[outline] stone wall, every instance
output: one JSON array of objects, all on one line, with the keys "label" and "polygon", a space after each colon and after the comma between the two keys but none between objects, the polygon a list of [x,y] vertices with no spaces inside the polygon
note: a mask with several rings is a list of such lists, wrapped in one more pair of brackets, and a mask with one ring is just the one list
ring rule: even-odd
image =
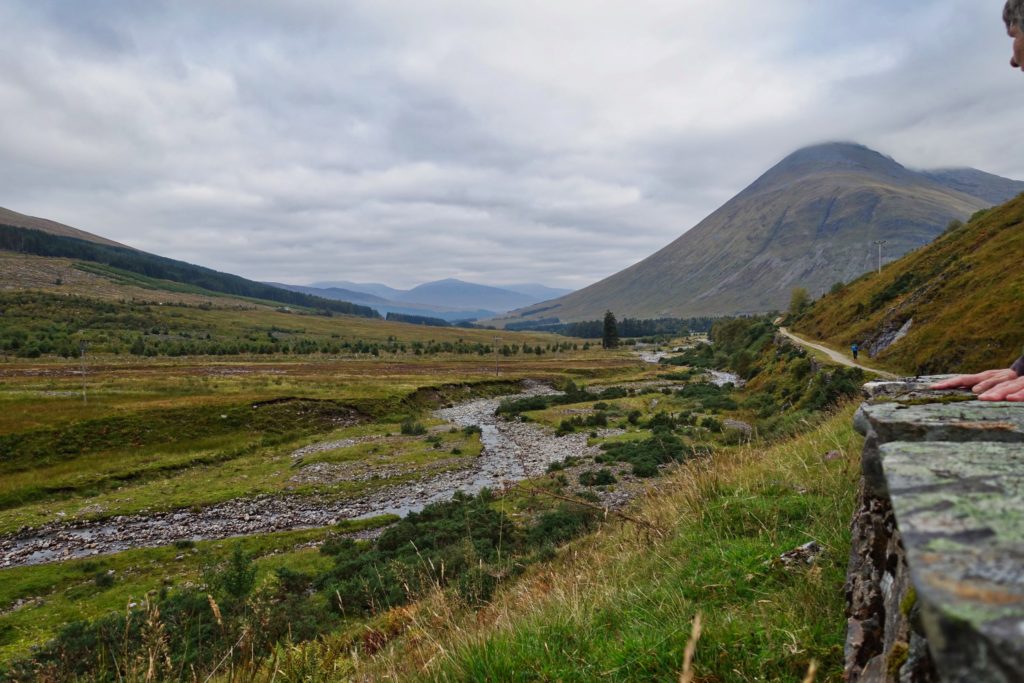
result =
[{"label": "stone wall", "polygon": [[848,631],[846,649],[846,677],[849,682],[1024,682],[1024,404],[976,402],[969,393],[931,392],[924,388],[937,378],[918,378],[906,381],[870,383],[864,388],[869,398],[857,413],[856,426],[865,437],[859,506],[852,524],[853,539],[847,583]]}]

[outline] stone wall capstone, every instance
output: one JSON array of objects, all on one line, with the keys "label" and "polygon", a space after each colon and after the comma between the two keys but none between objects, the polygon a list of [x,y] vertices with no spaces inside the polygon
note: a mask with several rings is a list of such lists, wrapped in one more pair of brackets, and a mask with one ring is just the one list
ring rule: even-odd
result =
[{"label": "stone wall capstone", "polygon": [[1024,683],[1024,404],[979,402],[968,392],[932,392],[925,388],[939,378],[929,377],[865,385],[867,400],[858,411],[854,424],[865,437],[859,505],[852,523],[853,539],[846,588],[848,625],[846,649],[846,679],[852,683],[960,683]]}]

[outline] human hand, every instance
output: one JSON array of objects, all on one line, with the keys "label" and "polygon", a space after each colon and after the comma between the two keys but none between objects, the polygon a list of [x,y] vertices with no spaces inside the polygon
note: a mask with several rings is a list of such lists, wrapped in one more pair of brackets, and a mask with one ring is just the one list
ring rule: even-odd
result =
[{"label": "human hand", "polygon": [[982,392],[978,397],[980,400],[989,401],[1007,401],[1020,402],[1024,401],[1024,377],[1017,378],[1002,382]]},{"label": "human hand", "polygon": [[972,389],[973,393],[981,394],[1002,383],[1017,379],[1017,374],[1014,370],[1007,368],[984,371],[980,373],[957,376],[931,385],[930,389],[942,389],[965,388]]}]

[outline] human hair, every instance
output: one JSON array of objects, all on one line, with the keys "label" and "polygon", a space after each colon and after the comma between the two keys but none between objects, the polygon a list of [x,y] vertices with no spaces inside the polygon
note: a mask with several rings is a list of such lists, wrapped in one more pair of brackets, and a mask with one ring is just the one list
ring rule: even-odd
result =
[{"label": "human hair", "polygon": [[1015,24],[1019,29],[1024,30],[1024,0],[1007,0],[1003,12],[1003,19],[1008,30]]}]

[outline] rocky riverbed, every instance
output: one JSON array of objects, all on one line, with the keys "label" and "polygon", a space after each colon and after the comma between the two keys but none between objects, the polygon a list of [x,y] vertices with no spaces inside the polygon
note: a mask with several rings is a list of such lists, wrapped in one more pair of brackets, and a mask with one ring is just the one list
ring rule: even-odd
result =
[{"label": "rocky riverbed", "polygon": [[[746,383],[737,375],[723,371],[711,369],[703,371],[709,382],[718,386],[723,386],[730,383],[739,389]],[[635,352],[642,361],[649,363],[658,364],[665,358],[671,357],[671,353],[664,351],[657,351],[644,350]],[[684,347],[679,347],[677,351]]]},{"label": "rocky riverbed", "polygon": [[[548,429],[529,423],[503,420],[494,414],[502,398],[472,400],[434,413],[458,428],[477,424],[482,430],[483,451],[464,468],[430,472],[414,481],[400,481],[358,498],[339,500],[324,496],[313,497],[277,495],[233,500],[198,510],[182,510],[146,515],[119,516],[103,520],[86,520],[57,523],[0,538],[0,567],[46,563],[137,548],[165,545],[181,539],[204,540],[330,525],[344,519],[363,518],[389,513],[401,515],[422,509],[426,504],[449,499],[457,490],[474,493],[485,487],[495,488],[544,473],[549,464],[571,457],[589,460],[598,450],[587,445],[587,435],[582,433],[556,437]],[[336,441],[310,445],[292,455],[299,462],[304,455],[351,445],[346,442]],[[555,392],[549,387],[533,383],[514,398]],[[607,505],[620,505],[625,494],[606,490]],[[602,435],[615,434],[618,430],[600,430]]]}]

